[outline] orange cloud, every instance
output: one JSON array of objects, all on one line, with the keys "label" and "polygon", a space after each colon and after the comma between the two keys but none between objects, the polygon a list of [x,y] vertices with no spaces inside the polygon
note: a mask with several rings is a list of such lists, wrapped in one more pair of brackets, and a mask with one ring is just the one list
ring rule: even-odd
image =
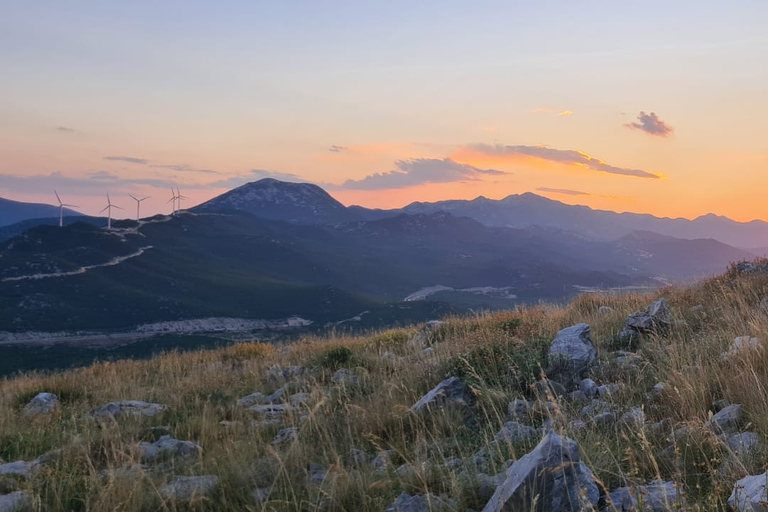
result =
[{"label": "orange cloud", "polygon": [[569,110],[565,110],[558,113],[558,116],[565,117],[569,117],[573,115],[573,112]]}]

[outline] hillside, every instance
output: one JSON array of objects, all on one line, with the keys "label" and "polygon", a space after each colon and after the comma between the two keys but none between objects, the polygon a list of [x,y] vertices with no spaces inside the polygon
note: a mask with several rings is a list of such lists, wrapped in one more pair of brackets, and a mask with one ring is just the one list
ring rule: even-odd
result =
[{"label": "hillside", "polygon": [[[651,295],[582,295],[565,307],[550,305],[467,318],[454,318],[422,328],[400,328],[357,337],[306,338],[290,345],[243,343],[217,350],[164,354],[147,361],[118,361],[51,375],[29,374],[0,381],[0,499],[17,499],[45,511],[100,510],[297,511],[494,510],[509,497],[526,511],[531,497],[537,493],[543,510],[623,510],[643,502],[648,510],[725,510],[730,503],[744,502],[752,479],[761,480],[768,455],[768,395],[761,383],[768,379],[768,366],[763,345],[768,319],[763,303],[768,295],[768,264],[734,266],[727,274],[688,288],[667,288]],[[653,322],[627,339],[618,335],[644,315],[631,315],[662,297],[670,303],[649,309]],[[526,479],[516,492],[514,484],[532,459],[551,471],[549,479]],[[595,348],[568,357],[584,366],[563,366],[559,350],[576,343]],[[548,445],[568,447],[540,459]],[[28,404],[39,392],[55,393],[57,402],[45,395]],[[552,502],[566,490],[566,502]]]},{"label": "hillside", "polygon": [[[0,227],[5,226],[32,219],[48,219],[55,218],[58,223],[59,213],[59,207],[46,204],[20,202],[2,198],[0,198]],[[64,216],[76,216],[81,215],[72,209],[64,208]]]}]

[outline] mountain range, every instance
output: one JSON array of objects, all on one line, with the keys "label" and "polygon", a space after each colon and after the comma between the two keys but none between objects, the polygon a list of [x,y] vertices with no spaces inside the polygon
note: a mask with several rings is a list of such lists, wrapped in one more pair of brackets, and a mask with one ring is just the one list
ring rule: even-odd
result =
[{"label": "mountain range", "polygon": [[[35,219],[42,219],[55,218],[58,222],[59,214],[59,207],[46,204],[20,202],[7,199],[0,197],[0,226],[7,226],[24,221]],[[81,215],[80,213],[64,207],[64,216],[77,216]]]},{"label": "mountain range", "polygon": [[[743,223],[706,217],[691,221],[606,212],[571,206],[527,193],[497,201],[485,199],[413,204],[398,210],[375,210],[343,205],[318,186],[266,179],[244,185],[178,215],[114,222],[112,231],[102,230],[103,219],[72,217],[64,228],[32,220],[4,228],[10,236],[0,247],[0,330],[18,333],[95,330],[118,331],[164,322],[205,318],[280,319],[297,316],[323,326],[349,320],[368,327],[421,320],[451,311],[506,307],[543,300],[564,300],[586,289],[653,287],[722,272],[730,262],[754,258],[753,253],[722,242],[721,237],[747,247],[767,244],[758,236],[765,223]],[[714,226],[707,237],[694,236],[708,225]],[[670,232],[687,234],[690,238],[671,236]]]}]

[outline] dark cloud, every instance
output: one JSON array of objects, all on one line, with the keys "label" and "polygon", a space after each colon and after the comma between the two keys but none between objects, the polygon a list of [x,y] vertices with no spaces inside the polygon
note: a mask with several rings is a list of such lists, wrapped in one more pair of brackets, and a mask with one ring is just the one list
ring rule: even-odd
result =
[{"label": "dark cloud", "polygon": [[68,177],[59,172],[43,175],[36,175],[24,176],[0,173],[0,188],[11,190],[21,193],[39,193],[43,191],[56,189],[61,193],[62,191],[74,193],[81,195],[101,195],[109,188],[113,190],[127,186],[141,185],[164,188],[176,187],[193,188],[208,188],[208,185],[197,185],[179,184],[177,181],[147,178],[132,178],[124,179],[108,171],[92,171],[85,177]]},{"label": "dark cloud", "polygon": [[63,126],[59,126],[55,129],[58,131],[62,132],[66,132],[70,133],[75,132],[75,130],[71,128]]},{"label": "dark cloud", "polygon": [[504,172],[492,169],[482,169],[466,164],[456,162],[449,158],[442,159],[421,158],[409,160],[400,160],[395,163],[397,169],[388,172],[372,174],[358,180],[347,180],[338,188],[345,189],[368,190],[395,189],[430,183],[445,183],[465,181],[476,181],[485,176],[494,176],[508,174]]},{"label": "dark cloud", "polygon": [[543,187],[540,187],[535,190],[543,192],[557,194],[576,196],[591,196],[594,195],[586,192],[568,189],[564,189]]},{"label": "dark cloud", "polygon": [[348,148],[347,146],[333,145],[331,145],[328,150],[331,152],[343,152],[347,150]]},{"label": "dark cloud", "polygon": [[513,157],[518,156],[531,157],[559,163],[584,166],[595,171],[642,178],[661,179],[660,175],[637,169],[622,168],[610,165],[599,159],[577,150],[562,150],[539,146],[522,146],[476,144],[469,147],[473,150],[487,155],[504,157],[505,156]]},{"label": "dark cloud", "polygon": [[649,115],[642,111],[641,111],[637,117],[639,122],[634,122],[626,124],[626,127],[643,131],[653,136],[666,137],[672,134],[674,129],[658,117],[656,113],[652,112]]},{"label": "dark cloud", "polygon": [[141,158],[122,156],[107,156],[103,157],[106,160],[124,162],[141,165],[148,165],[150,164],[149,160]]}]

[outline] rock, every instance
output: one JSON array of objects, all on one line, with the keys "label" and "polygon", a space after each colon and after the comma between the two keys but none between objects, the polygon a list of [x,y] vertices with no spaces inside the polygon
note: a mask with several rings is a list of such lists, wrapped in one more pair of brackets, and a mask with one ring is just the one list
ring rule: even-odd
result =
[{"label": "rock", "polygon": [[577,324],[560,331],[550,345],[547,361],[548,368],[546,373],[549,379],[559,382],[569,390],[575,390],[583,376],[595,362],[597,352],[592,342],[590,334],[590,326],[586,324]]},{"label": "rock", "polygon": [[598,395],[600,398],[609,399],[621,391],[623,387],[621,383],[609,383],[611,384],[602,385],[597,388]]},{"label": "rock", "polygon": [[303,377],[307,372],[306,368],[299,366],[292,366],[284,368],[279,365],[273,365],[268,371],[268,376],[273,379],[282,380],[287,380],[298,377]]},{"label": "rock", "polygon": [[505,480],[496,490],[482,512],[495,512],[536,509],[533,505],[536,501],[543,511],[578,511],[597,506],[600,494],[591,471],[581,462],[578,445],[573,441],[550,431],[534,449],[513,463],[507,471]]},{"label": "rock", "polygon": [[565,396],[569,391],[561,384],[555,380],[541,379],[536,384],[536,388],[539,393],[547,396],[556,397]]},{"label": "rock", "polygon": [[0,495],[0,512],[21,512],[27,510],[32,510],[34,503],[34,501],[30,495],[23,491],[15,491],[8,494]]},{"label": "rock", "polygon": [[307,482],[311,484],[321,485],[329,478],[338,474],[330,471],[319,464],[315,463],[310,463],[307,470]]},{"label": "rock", "polygon": [[332,374],[331,381],[334,383],[344,385],[355,385],[359,383],[359,377],[355,375],[351,370],[345,368],[341,368]]},{"label": "rock", "polygon": [[689,312],[693,314],[701,314],[705,313],[705,307],[701,304],[699,304],[694,306],[689,309]]},{"label": "rock", "polygon": [[644,312],[640,312],[634,313],[628,317],[625,323],[625,330],[631,333],[650,334],[665,334],[674,322],[670,306],[666,299],[660,299],[650,304]]},{"label": "rock", "polygon": [[390,362],[395,361],[398,359],[397,355],[391,352],[385,352],[380,356],[380,360]]},{"label": "rock", "polygon": [[539,436],[539,431],[532,427],[518,423],[514,421],[508,421],[503,427],[495,436],[493,440],[500,441],[505,441],[512,444],[517,444],[529,441]]},{"label": "rock", "polygon": [[503,472],[493,476],[490,476],[483,473],[479,473],[476,475],[477,485],[477,496],[482,501],[488,501],[493,495],[496,490],[506,479],[506,473]]},{"label": "rock", "polygon": [[530,404],[526,400],[520,399],[516,399],[509,403],[508,410],[508,414],[512,419],[517,420],[521,420],[525,419],[529,416],[530,412]]},{"label": "rock", "polygon": [[761,443],[759,438],[754,432],[746,432],[733,434],[727,437],[727,445],[731,450],[742,454],[750,450],[759,448]]},{"label": "rock", "polygon": [[455,469],[461,467],[463,464],[463,460],[460,458],[455,457],[445,460],[443,466],[448,469]]},{"label": "rock", "polygon": [[718,399],[712,403],[711,409],[715,414],[729,405],[731,405],[729,401],[725,399]]},{"label": "rock", "polygon": [[255,392],[242,398],[237,401],[237,405],[241,407],[246,407],[251,406],[257,404],[262,404],[267,403],[266,397],[260,392]]},{"label": "rock", "polygon": [[149,440],[154,441],[158,440],[162,437],[171,435],[171,427],[168,425],[164,426],[155,426],[144,429],[140,434],[141,439],[145,441]]},{"label": "rock", "polygon": [[435,354],[435,348],[433,347],[427,347],[422,350],[422,355],[426,357],[429,357]]},{"label": "rock", "polygon": [[579,386],[579,390],[583,392],[590,400],[596,397],[598,392],[598,387],[594,380],[589,378],[585,378],[580,382]]},{"label": "rock", "polygon": [[651,394],[652,397],[658,397],[668,389],[669,389],[669,385],[667,383],[661,382],[657,382],[652,389]]},{"label": "rock", "polygon": [[623,351],[618,351],[616,354],[615,362],[617,365],[632,366],[636,366],[644,361],[643,357],[633,352]]},{"label": "rock", "polygon": [[250,422],[250,427],[255,430],[267,429],[282,426],[283,422],[279,419],[268,419],[266,420],[254,420]]},{"label": "rock", "polygon": [[747,261],[743,261],[736,264],[735,270],[740,274],[760,273],[768,271],[768,264],[764,263],[758,263]]},{"label": "rock", "polygon": [[291,407],[297,407],[301,405],[306,404],[310,401],[310,395],[305,392],[299,392],[301,393],[296,393],[290,396],[289,400]]},{"label": "rock", "polygon": [[743,418],[743,407],[739,404],[733,404],[724,408],[712,417],[709,423],[711,427],[716,434],[729,434],[737,431]]},{"label": "rock", "polygon": [[739,336],[734,339],[728,351],[721,354],[721,360],[726,361],[737,356],[744,356],[757,351],[761,349],[761,342],[759,338],[747,336]]},{"label": "rock", "polygon": [[740,512],[768,512],[768,492],[766,492],[766,485],[768,482],[768,472],[763,474],[747,476],[737,481],[727,502],[730,507]]},{"label": "rock", "polygon": [[445,322],[434,320],[426,323],[423,329],[408,341],[407,345],[412,348],[423,348],[431,345],[435,342],[436,334]]},{"label": "rock", "polygon": [[602,427],[606,427],[615,424],[615,417],[613,413],[609,411],[605,411],[595,415],[591,419],[592,423],[598,426]]},{"label": "rock", "polygon": [[59,408],[61,406],[57,396],[52,393],[42,392],[44,393],[39,393],[24,407],[24,415],[30,416],[47,414]]},{"label": "rock", "polygon": [[645,414],[643,410],[639,407],[633,407],[629,411],[622,415],[619,420],[619,424],[630,429],[638,430],[642,429],[645,423]]},{"label": "rock", "polygon": [[368,463],[370,459],[369,455],[365,451],[358,449],[350,449],[349,457],[351,464],[360,467]]},{"label": "rock", "polygon": [[255,503],[260,504],[266,503],[269,499],[271,493],[271,489],[266,487],[258,488],[254,489],[251,493],[252,498]]},{"label": "rock", "polygon": [[14,462],[0,464],[0,476],[8,476],[21,477],[28,479],[32,477],[39,464],[37,461],[26,462],[28,461],[19,460]]},{"label": "rock", "polygon": [[429,494],[412,496],[403,491],[398,497],[393,504],[388,507],[385,512],[435,512],[453,509],[455,504],[450,501],[434,495]]},{"label": "rock", "polygon": [[294,427],[287,427],[279,430],[276,436],[271,443],[274,445],[278,445],[298,440],[298,428]]},{"label": "rock", "polygon": [[201,498],[211,493],[219,485],[219,480],[217,476],[213,475],[205,475],[203,476],[177,476],[170,482],[159,489],[159,493],[163,500],[168,500],[183,503],[187,503],[191,502],[197,498]]},{"label": "rock", "polygon": [[599,306],[598,311],[597,311],[600,316],[605,316],[610,314],[614,311],[611,307],[602,305],[604,306]]},{"label": "rock", "polygon": [[184,459],[191,460],[196,459],[202,454],[202,448],[198,445],[190,441],[184,441],[173,438],[167,435],[162,437],[154,443],[141,442],[138,446],[140,454],[142,460],[149,462],[154,462],[165,459]]},{"label": "rock", "polygon": [[[684,504],[682,491],[672,482],[653,481],[647,486],[624,487],[616,489],[610,493],[610,499],[614,507],[607,510],[622,512],[641,510],[649,512],[664,512],[681,508]],[[641,503],[642,508],[638,507]]]},{"label": "rock", "polygon": [[589,419],[600,413],[612,410],[612,405],[599,399],[593,399],[591,403],[581,409],[580,414],[583,418]]},{"label": "rock", "polygon": [[394,455],[394,451],[389,450],[379,452],[373,460],[372,459],[371,465],[373,468],[380,469],[385,468],[391,465],[391,459]]},{"label": "rock", "polygon": [[269,396],[265,397],[265,401],[269,404],[277,404],[283,401],[283,397],[286,391],[284,387],[280,387],[271,394]]},{"label": "rock", "polygon": [[293,406],[286,404],[267,404],[263,405],[255,405],[250,407],[249,411],[255,415],[267,420],[278,420],[282,418],[285,413],[295,411]]},{"label": "rock", "polygon": [[99,407],[95,409],[90,413],[90,417],[101,421],[112,420],[116,420],[125,416],[148,417],[146,418],[154,417],[164,412],[167,408],[165,405],[140,401],[122,401],[120,402],[112,402]]},{"label": "rock", "polygon": [[574,403],[582,403],[589,402],[591,399],[584,392],[580,390],[572,391],[568,396],[569,400]]},{"label": "rock", "polygon": [[425,395],[415,404],[411,408],[412,412],[417,413],[434,408],[450,406],[465,408],[474,404],[474,397],[470,389],[457,377],[452,377],[443,381]]}]

